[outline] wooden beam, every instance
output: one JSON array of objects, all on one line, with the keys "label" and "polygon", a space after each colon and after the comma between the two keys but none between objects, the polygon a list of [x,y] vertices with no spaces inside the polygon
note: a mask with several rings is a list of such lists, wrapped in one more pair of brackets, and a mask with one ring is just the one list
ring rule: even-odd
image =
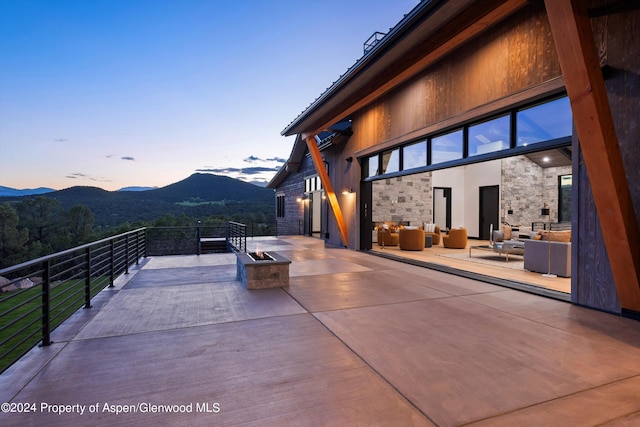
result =
[{"label": "wooden beam", "polygon": [[325,193],[335,217],[341,236],[343,244],[346,248],[348,245],[348,234],[347,227],[338,202],[334,189],[327,172],[314,136],[313,135],[305,137],[305,139],[310,153],[316,169],[319,175],[324,188]]},{"label": "wooden beam", "polygon": [[572,109],[574,121],[599,218],[613,276],[622,308],[640,312],[640,230],[636,221],[631,195],[624,168],[598,57],[591,25],[585,0],[545,0],[546,9]]}]

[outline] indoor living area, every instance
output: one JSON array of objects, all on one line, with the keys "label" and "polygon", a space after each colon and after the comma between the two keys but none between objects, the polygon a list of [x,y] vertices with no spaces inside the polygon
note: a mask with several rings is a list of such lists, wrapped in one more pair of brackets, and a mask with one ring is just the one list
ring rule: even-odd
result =
[{"label": "indoor living area", "polygon": [[[512,112],[514,121],[508,113],[381,153],[371,157],[367,174],[371,188],[372,228],[371,249],[377,253],[422,263],[435,268],[453,269],[499,280],[508,286],[529,287],[560,293],[557,297],[569,299],[571,290],[572,154],[570,142],[571,118],[566,98],[559,98]],[[421,171],[427,163],[430,170]]]}]

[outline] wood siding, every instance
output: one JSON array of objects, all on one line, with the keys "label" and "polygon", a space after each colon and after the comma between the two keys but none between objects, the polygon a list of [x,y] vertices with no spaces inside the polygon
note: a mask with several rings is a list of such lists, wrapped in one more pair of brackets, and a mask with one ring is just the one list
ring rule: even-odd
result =
[{"label": "wood siding", "polygon": [[[640,223],[640,143],[640,118],[638,114],[640,110],[640,53],[637,48],[640,44],[640,11],[611,14],[592,19],[592,24],[601,61],[605,68],[605,83],[627,178],[635,211],[636,221]],[[574,227],[578,231],[574,261],[576,276],[572,285],[572,300],[578,304],[614,312],[620,312],[620,305],[606,251],[598,217],[593,199],[589,178],[583,163],[578,159],[574,167],[574,176],[577,175],[574,197],[578,202],[574,207],[578,213],[574,219]],[[577,143],[574,141],[574,153],[579,152]],[[631,50],[630,46],[635,46],[636,50]]]},{"label": "wood siding", "polygon": [[544,8],[539,5],[529,5],[510,19],[473,40],[423,73],[354,115],[352,144],[355,152],[388,140],[400,137],[418,129],[449,119],[472,109],[558,77],[561,73]]},{"label": "wood siding", "polygon": [[304,234],[304,205],[296,200],[304,194],[304,182],[305,178],[316,174],[313,163],[309,157],[304,156],[297,172],[290,173],[277,188],[276,195],[285,194],[285,217],[276,217],[278,235],[299,235]]}]

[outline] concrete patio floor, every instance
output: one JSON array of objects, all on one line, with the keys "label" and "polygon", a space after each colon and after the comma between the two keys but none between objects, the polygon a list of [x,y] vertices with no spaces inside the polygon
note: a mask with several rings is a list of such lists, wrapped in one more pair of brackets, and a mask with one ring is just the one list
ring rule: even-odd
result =
[{"label": "concrete patio floor", "polygon": [[0,400],[23,412],[0,413],[0,426],[200,425],[205,426],[374,426],[625,426],[640,425],[640,322],[550,299],[344,249],[325,248],[322,241],[302,236],[259,240],[262,250],[278,252],[291,260],[289,288],[247,291],[236,279],[234,254],[150,258],[93,299],[93,309],[80,311],[53,333],[54,345],[34,349],[0,377]]}]

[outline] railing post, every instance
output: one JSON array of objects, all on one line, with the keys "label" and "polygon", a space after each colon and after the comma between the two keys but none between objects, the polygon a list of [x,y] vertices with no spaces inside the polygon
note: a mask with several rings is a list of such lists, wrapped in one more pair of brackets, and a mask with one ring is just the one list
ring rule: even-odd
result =
[{"label": "railing post", "polygon": [[125,270],[124,274],[129,274],[129,256],[130,258],[129,249],[129,234],[125,234]]},{"label": "railing post", "polygon": [[91,247],[87,247],[85,256],[86,264],[85,290],[85,304],[84,308],[86,309],[91,308]]},{"label": "railing post", "polygon": [[202,222],[198,221],[197,232],[197,249],[196,249],[198,257],[200,254],[201,256],[201,223]]},{"label": "railing post", "polygon": [[42,284],[43,288],[42,293],[42,346],[47,346],[51,344],[50,333],[51,330],[50,325],[50,287],[51,283],[50,264],[50,260],[45,260],[43,267],[43,280]]},{"label": "railing post", "polygon": [[114,239],[111,239],[110,242],[110,283],[109,287],[114,287],[115,273],[115,246]]},{"label": "railing post", "polygon": [[139,265],[139,233],[140,232],[136,231],[135,236],[135,247],[136,245],[135,254],[136,258],[135,261],[135,265]]},{"label": "railing post", "polygon": [[148,240],[147,235],[147,228],[145,228],[143,232],[144,233],[143,238],[144,236],[144,250],[143,257],[146,258],[147,256],[147,244]]}]

